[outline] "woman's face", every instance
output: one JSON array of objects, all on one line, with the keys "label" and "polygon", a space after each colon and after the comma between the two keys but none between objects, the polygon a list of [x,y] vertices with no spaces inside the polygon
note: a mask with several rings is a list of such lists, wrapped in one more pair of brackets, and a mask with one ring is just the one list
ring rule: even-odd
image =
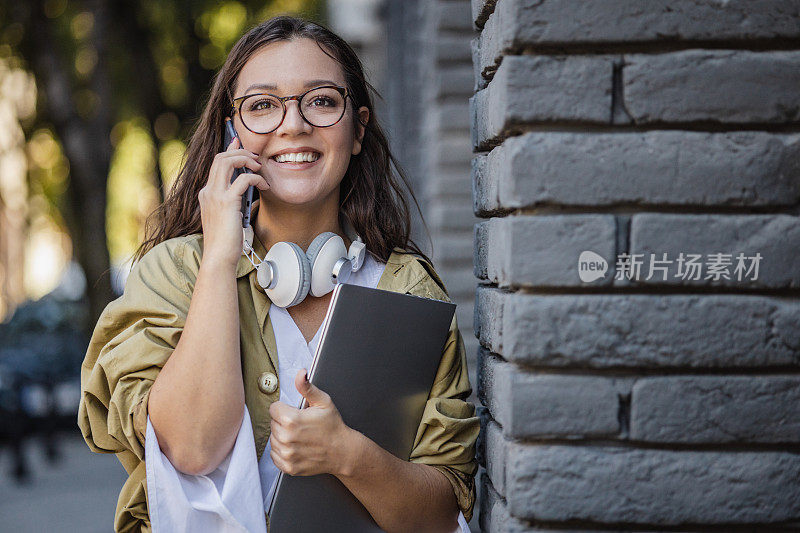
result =
[{"label": "woman's face", "polygon": [[[346,111],[340,122],[328,127],[315,127],[304,121],[299,112],[297,100],[286,101],[286,115],[280,126],[269,134],[254,134],[244,126],[238,113],[234,118],[234,125],[244,148],[256,153],[262,166],[259,172],[271,187],[261,193],[262,204],[283,203],[295,205],[315,206],[338,201],[338,187],[348,167],[351,156],[360,153],[364,129],[352,116],[352,99],[347,98]],[[246,62],[237,79],[234,98],[255,93],[267,93],[279,96],[299,95],[311,88],[330,84],[346,87],[344,75],[338,63],[323,52],[315,41],[305,38],[271,43],[262,47]],[[276,162],[275,155],[288,151],[295,152],[316,152],[319,158],[311,163]],[[360,121],[365,124],[369,117],[369,110],[362,106],[359,110]],[[317,80],[328,80],[324,84]]]}]

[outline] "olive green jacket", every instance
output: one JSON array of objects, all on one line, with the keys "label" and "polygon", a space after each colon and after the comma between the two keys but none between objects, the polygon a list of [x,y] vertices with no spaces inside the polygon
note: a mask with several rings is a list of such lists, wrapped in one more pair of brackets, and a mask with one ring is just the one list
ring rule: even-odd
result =
[{"label": "olive green jacket", "polygon": [[[202,234],[168,239],[154,247],[133,268],[127,280],[124,294],[106,307],[95,328],[81,370],[81,399],[78,416],[78,424],[89,447],[96,452],[115,453],[129,475],[118,499],[114,525],[116,531],[150,530],[146,492],[144,448],[149,390],[159,372],[178,343],[186,319],[203,249]],[[480,428],[474,405],[466,401],[471,393],[463,341],[454,316],[438,369],[413,446],[410,461],[430,465],[441,471],[451,483],[459,506],[468,521],[471,517],[475,498],[475,443]],[[240,330],[240,342],[246,405],[250,413],[258,458],[263,453],[270,433],[269,405],[279,399],[279,387],[272,395],[261,392],[256,381],[263,372],[278,374],[278,354],[268,312],[270,301],[257,282],[255,268],[243,255],[236,269]],[[449,301],[444,285],[430,264],[417,256],[396,247],[389,258],[377,287],[385,290]],[[261,258],[266,254],[263,245],[255,238],[254,247]]]}]

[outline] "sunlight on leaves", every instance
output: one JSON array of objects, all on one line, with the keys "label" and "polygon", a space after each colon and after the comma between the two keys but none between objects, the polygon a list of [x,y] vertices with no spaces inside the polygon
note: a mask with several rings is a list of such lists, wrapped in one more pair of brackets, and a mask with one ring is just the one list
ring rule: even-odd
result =
[{"label": "sunlight on leaves", "polygon": [[240,2],[234,1],[222,3],[212,15],[208,27],[208,35],[211,42],[216,45],[222,48],[226,48],[240,37],[247,20],[247,10]]},{"label": "sunlight on leaves", "polygon": [[53,290],[57,285],[72,253],[71,241],[67,232],[56,224],[53,219],[43,214],[41,203],[45,201],[40,197],[34,197],[31,203],[35,214],[31,219],[25,247],[24,272],[24,285],[27,296],[33,299],[38,299]]},{"label": "sunlight on leaves", "polygon": [[75,60],[75,71],[81,76],[85,78],[89,76],[92,72],[97,63],[98,58],[96,50],[94,47],[86,45],[87,46],[82,46],[76,51]]},{"label": "sunlight on leaves", "polygon": [[165,191],[169,190],[176,179],[178,175],[186,147],[184,142],[177,140],[172,140],[163,144],[160,150],[159,157],[159,164],[162,175]]},{"label": "sunlight on leaves", "polygon": [[319,4],[322,2],[305,0],[273,0],[272,2],[268,2],[263,9],[258,12],[258,20],[265,20],[274,16],[285,14],[293,14],[312,18],[319,15],[320,8]]},{"label": "sunlight on leaves", "polygon": [[88,38],[94,26],[94,16],[88,12],[82,12],[75,15],[72,20],[70,27],[73,37],[77,40],[83,40]]},{"label": "sunlight on leaves", "polygon": [[143,226],[147,215],[156,207],[158,200],[157,189],[153,181],[155,165],[155,147],[144,121],[139,117],[120,123],[116,127],[118,138],[112,159],[108,182],[108,195],[106,213],[109,251],[112,263],[121,265],[131,256],[142,239]]}]

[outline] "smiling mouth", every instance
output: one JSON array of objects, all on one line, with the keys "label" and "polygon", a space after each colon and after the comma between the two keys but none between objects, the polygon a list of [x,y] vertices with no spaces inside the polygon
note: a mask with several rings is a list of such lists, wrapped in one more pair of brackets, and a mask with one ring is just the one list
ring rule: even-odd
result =
[{"label": "smiling mouth", "polygon": [[318,160],[322,155],[318,152],[300,152],[298,153],[289,153],[279,154],[269,158],[279,164],[295,164],[312,163]]},{"label": "smiling mouth", "polygon": [[313,161],[302,161],[298,163],[295,163],[291,161],[288,161],[284,163],[279,163],[274,159],[270,157],[269,160],[269,164],[276,167],[280,168],[284,170],[305,170],[312,167],[318,163],[322,156],[321,156]]}]

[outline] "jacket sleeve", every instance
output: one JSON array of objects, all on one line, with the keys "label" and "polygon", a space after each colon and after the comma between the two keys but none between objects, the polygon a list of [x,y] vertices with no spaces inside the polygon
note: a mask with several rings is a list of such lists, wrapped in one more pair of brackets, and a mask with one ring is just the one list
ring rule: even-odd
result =
[{"label": "jacket sleeve", "polygon": [[89,447],[95,452],[116,453],[128,451],[143,461],[147,414],[147,403],[150,389],[158,373],[176,346],[184,326],[191,298],[181,263],[186,241],[179,239],[161,243],[148,252],[133,268],[128,277],[123,295],[109,304],[102,313],[94,330],[81,370],[81,398],[78,416],[78,424]]},{"label": "jacket sleeve", "polygon": [[[459,507],[467,521],[471,520],[476,496],[474,479],[477,467],[475,456],[475,445],[480,429],[479,420],[475,413],[475,406],[467,400],[472,392],[469,380],[464,343],[454,315],[432,389],[426,404],[410,457],[411,462],[427,464],[442,472],[451,484]],[[423,296],[449,301],[445,292],[437,287],[425,287]]]}]

